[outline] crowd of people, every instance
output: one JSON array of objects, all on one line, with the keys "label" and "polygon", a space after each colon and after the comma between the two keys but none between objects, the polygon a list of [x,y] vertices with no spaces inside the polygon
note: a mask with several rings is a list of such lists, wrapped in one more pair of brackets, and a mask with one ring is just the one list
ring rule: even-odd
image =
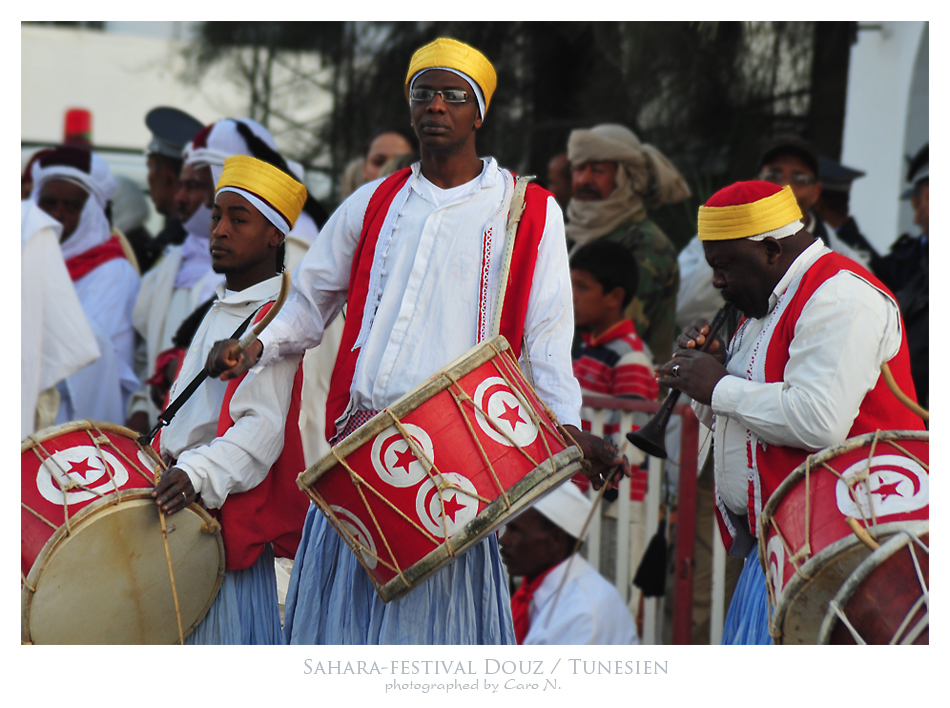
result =
[{"label": "crowd of people", "polygon": [[[911,160],[905,182],[921,234],[904,235],[883,256],[864,238],[848,208],[849,188],[864,173],[836,164],[799,137],[780,138],[764,147],[753,179],[720,188],[699,210],[699,232],[680,253],[649,212],[692,196],[685,178],[662,152],[619,124],[576,129],[548,166],[546,186],[527,184],[475,147],[498,81],[493,65],[479,50],[443,37],[412,54],[404,85],[413,132],[384,127],[343,173],[343,202],[331,215],[305,190],[301,166],[281,154],[267,128],[247,118],[225,118],[206,125],[174,107],[149,112],[148,194],[166,225],[152,238],[132,218],[120,229],[116,179],[94,150],[70,145],[39,151],[24,171],[21,216],[22,347],[21,435],[78,418],[115,423],[151,437],[168,467],[152,496],[166,515],[200,502],[221,520],[228,572],[211,609],[187,641],[194,643],[632,644],[639,640],[631,612],[617,591],[580,554],[593,501],[579,489],[612,487],[630,471],[619,414],[607,418],[603,438],[592,435],[583,394],[657,400],[662,387],[684,392],[713,433],[711,461],[701,475],[730,553],[743,560],[724,642],[768,643],[766,584],[754,552],[755,516],[779,480],[808,453],[870,429],[919,429],[921,421],[885,402],[880,366],[889,361],[899,385],[927,406],[929,182],[927,145]],[[375,415],[480,342],[497,333],[504,334],[543,401],[584,453],[584,471],[486,537],[398,601],[382,603],[363,565],[320,511],[296,487],[296,475]],[[291,296],[269,326],[240,354],[234,343],[275,301],[285,269],[293,274]],[[736,312],[727,331],[702,353],[709,321],[725,301]],[[525,202],[509,274],[505,276],[505,235],[516,198]],[[211,374],[163,428],[158,417],[203,370]],[[279,573],[287,574],[285,605],[276,591]]]}]

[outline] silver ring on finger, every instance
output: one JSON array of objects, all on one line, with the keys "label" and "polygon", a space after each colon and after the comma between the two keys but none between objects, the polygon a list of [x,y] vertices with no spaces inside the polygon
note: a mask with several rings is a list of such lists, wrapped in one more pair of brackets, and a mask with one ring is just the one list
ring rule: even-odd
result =
[{"label": "silver ring on finger", "polygon": [[680,366],[681,365],[677,364],[672,367],[672,375],[675,377],[679,377],[679,372]]}]

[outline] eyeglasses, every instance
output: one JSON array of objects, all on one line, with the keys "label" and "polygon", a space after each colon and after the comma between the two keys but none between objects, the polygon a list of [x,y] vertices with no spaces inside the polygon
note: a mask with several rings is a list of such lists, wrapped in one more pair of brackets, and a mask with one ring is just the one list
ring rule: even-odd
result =
[{"label": "eyeglasses", "polygon": [[806,186],[816,184],[819,179],[801,172],[792,172],[789,176],[779,169],[772,169],[763,171],[758,175],[760,180],[780,185],[786,183],[797,186]]},{"label": "eyeglasses", "polygon": [[409,93],[411,101],[415,102],[426,103],[432,101],[435,95],[439,95],[446,103],[463,103],[467,101],[469,94],[461,90],[445,90],[441,91],[428,89],[412,89]]}]

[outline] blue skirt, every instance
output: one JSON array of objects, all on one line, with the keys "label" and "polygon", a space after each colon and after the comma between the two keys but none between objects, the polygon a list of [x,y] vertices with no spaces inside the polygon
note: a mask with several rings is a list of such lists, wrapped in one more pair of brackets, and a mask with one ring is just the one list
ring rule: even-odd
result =
[{"label": "blue skirt", "polygon": [[294,563],[285,604],[284,638],[291,644],[411,644],[426,645],[515,644],[506,576],[499,556],[495,534],[480,542],[399,599],[385,604],[380,601],[367,573],[354,554],[312,503],[304,524],[303,533]]},{"label": "blue skirt", "polygon": [[758,559],[757,547],[755,546],[746,559],[724,622],[722,644],[739,645],[765,645],[773,643],[769,632],[769,608],[766,579]]},{"label": "blue skirt", "polygon": [[186,644],[201,645],[275,645],[284,643],[281,630],[273,552],[272,547],[268,544],[255,564],[246,569],[226,572],[220,589],[208,612],[192,634],[186,638]]}]

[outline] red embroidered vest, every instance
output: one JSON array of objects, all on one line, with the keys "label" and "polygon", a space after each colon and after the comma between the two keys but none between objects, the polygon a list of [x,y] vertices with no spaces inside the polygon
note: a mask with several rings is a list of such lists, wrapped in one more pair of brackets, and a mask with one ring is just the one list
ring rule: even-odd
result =
[{"label": "red embroidered vest", "polygon": [[[379,234],[394,199],[411,175],[411,168],[405,168],[390,176],[380,184],[369,201],[364,217],[361,233],[351,268],[347,301],[347,315],[338,356],[333,370],[327,403],[326,426],[326,438],[331,441],[336,434],[336,421],[345,413],[350,401],[350,392],[359,352],[354,346],[361,328],[373,261]],[[529,184],[525,194],[525,209],[520,221],[509,273],[506,295],[501,317],[500,332],[508,341],[516,358],[520,356],[521,346],[528,303],[538,250],[545,224],[547,198],[551,194],[535,184]]]}]

